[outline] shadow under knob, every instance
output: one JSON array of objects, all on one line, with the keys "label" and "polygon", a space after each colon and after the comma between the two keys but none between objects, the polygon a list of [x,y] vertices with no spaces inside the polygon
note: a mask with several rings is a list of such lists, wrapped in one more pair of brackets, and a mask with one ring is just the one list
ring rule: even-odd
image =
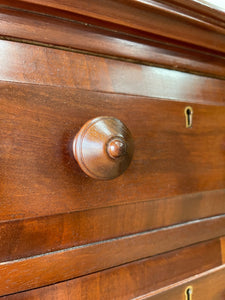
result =
[{"label": "shadow under knob", "polygon": [[93,178],[103,180],[107,180],[115,178],[122,174],[128,167],[132,159],[134,148],[132,136],[128,128],[119,120],[113,117],[101,116],[102,117],[95,118],[85,123],[75,137],[73,143],[73,152],[74,156],[82,170],[88,175]]}]

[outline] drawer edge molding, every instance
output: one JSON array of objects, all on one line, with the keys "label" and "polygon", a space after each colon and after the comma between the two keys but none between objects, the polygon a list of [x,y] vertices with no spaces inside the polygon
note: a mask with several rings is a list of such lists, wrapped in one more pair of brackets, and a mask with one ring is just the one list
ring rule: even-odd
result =
[{"label": "drawer edge molding", "polygon": [[191,1],[190,4],[185,3],[171,3],[171,1],[156,2],[146,1],[127,1],[123,2],[119,1],[107,0],[103,2],[93,1],[87,4],[80,1],[60,1],[54,2],[50,0],[20,0],[15,1],[9,5],[9,1],[3,0],[2,4],[19,9],[42,13],[47,15],[79,21],[116,31],[128,33],[137,33],[144,38],[149,37],[158,40],[169,40],[175,44],[179,41],[196,47],[200,47],[206,51],[216,51],[223,54],[225,42],[224,37],[224,16],[223,11]]},{"label": "drawer edge molding", "polygon": [[[0,263],[0,295],[13,293],[55,283],[95,272],[137,260],[191,245],[225,235],[225,216],[223,216],[184,224],[161,229],[150,232],[128,236],[123,238],[115,239],[91,244],[84,246],[80,246],[69,249],[17,260]],[[220,240],[219,242],[217,258],[213,256],[213,260],[217,265],[222,264]]]},{"label": "drawer edge molding", "polygon": [[[140,260],[99,272],[51,285],[38,288],[38,289],[29,290],[15,294],[1,297],[1,299],[14,300],[21,300],[28,299],[33,300],[53,298],[56,300],[62,300],[62,295],[71,300],[72,295],[76,295],[76,299],[83,299],[84,293],[87,299],[108,299],[109,294],[112,299],[122,298],[129,299],[140,296],[140,293],[147,295],[150,291],[157,290],[165,286],[172,286],[175,282],[179,282],[196,275],[200,276],[209,270],[209,272],[222,269],[219,261],[215,261],[218,257],[219,243],[217,239],[209,242],[199,244],[153,257]],[[168,278],[168,272],[170,275]]]},{"label": "drawer edge molding", "polygon": [[0,244],[0,261],[14,260],[23,257],[39,255],[47,252],[56,251],[110,239],[149,231],[164,227],[165,228],[177,224],[191,222],[194,220],[212,217],[219,216],[225,213],[225,205],[224,200],[225,194],[225,190],[212,191],[190,194],[175,197],[143,202],[91,209],[58,214],[49,215],[30,218],[0,221],[0,235],[4,237]]},{"label": "drawer edge molding", "polygon": [[3,39],[36,45],[41,45],[46,47],[62,49],[73,52],[81,52],[93,55],[98,55],[114,59],[125,60],[150,65],[163,66],[172,69],[221,78],[225,77],[224,58],[213,53],[206,53],[201,49],[193,49],[193,45],[179,44],[174,44],[170,41],[157,41],[150,37],[141,38],[140,31],[132,34],[115,31],[97,26],[87,26],[86,22],[76,22],[44,15],[40,14],[36,14],[22,10],[17,10],[2,7],[0,17],[1,24],[0,31],[0,38]]},{"label": "drawer edge molding", "polygon": [[211,300],[224,299],[222,298],[225,294],[225,290],[224,286],[225,278],[225,264],[222,265],[196,275],[194,275],[185,280],[180,281],[176,283],[162,288],[146,295],[135,298],[133,300],[165,300],[180,299],[184,293],[186,286],[193,286],[193,297],[197,297],[197,299],[202,300],[206,299]]},{"label": "drawer edge molding", "polygon": [[98,56],[86,55],[82,53],[78,53],[49,48],[4,40],[0,40],[1,56],[3,62],[0,77],[3,85],[7,82],[15,86],[19,84],[27,84],[42,87],[43,89],[47,86],[54,88],[72,88],[78,90],[82,90],[112,94],[116,94],[149,97],[160,100],[169,100],[179,102],[186,102],[217,105],[225,105],[223,96],[225,91],[224,80],[202,76],[170,69],[140,64],[136,64],[126,61],[120,61]]}]

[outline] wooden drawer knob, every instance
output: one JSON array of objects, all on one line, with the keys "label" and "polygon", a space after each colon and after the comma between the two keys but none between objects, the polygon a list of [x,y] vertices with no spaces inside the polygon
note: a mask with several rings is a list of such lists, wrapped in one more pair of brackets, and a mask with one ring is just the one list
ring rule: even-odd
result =
[{"label": "wooden drawer knob", "polygon": [[93,178],[103,180],[107,180],[115,178],[122,174],[128,167],[132,159],[134,149],[133,140],[130,132],[126,126],[119,120],[113,117],[102,116],[87,121],[76,135],[73,142],[73,152],[74,156],[82,170],[88,175]]}]

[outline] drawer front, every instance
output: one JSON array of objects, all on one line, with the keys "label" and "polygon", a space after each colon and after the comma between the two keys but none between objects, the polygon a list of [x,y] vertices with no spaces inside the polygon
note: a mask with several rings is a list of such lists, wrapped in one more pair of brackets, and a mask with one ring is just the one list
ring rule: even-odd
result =
[{"label": "drawer front", "polygon": [[195,1],[123,1],[117,0],[89,1],[47,0],[2,0],[0,6],[0,265],[0,299],[18,299],[152,299],[211,300],[224,299],[225,227],[225,55],[224,14],[218,8],[208,7]]},{"label": "drawer front", "polygon": [[225,279],[225,266],[219,267],[195,276],[189,279],[170,287],[165,288],[160,293],[154,292],[155,295],[151,294],[141,297],[136,298],[136,300],[173,300],[171,299],[189,300],[195,299],[202,300],[206,299],[209,300],[220,300],[225,299],[225,289],[224,285]]},{"label": "drawer front", "polygon": [[[33,299],[55,299],[59,300],[64,299],[104,299],[108,300],[115,299],[121,299],[126,300],[141,296],[140,299],[152,299],[148,298],[154,290],[157,294],[161,289],[166,286],[166,290],[179,281],[184,281],[184,286],[178,287],[179,293],[171,294],[179,297],[171,298],[162,298],[155,296],[158,299],[171,299],[184,300],[184,292],[187,286],[193,285],[194,296],[193,299],[222,300],[219,296],[223,296],[225,291],[224,286],[225,267],[221,265],[221,260],[220,243],[218,239],[212,241],[198,244],[180,249],[164,254],[135,261],[112,268],[77,278],[41,288],[28,291],[5,297],[4,299],[14,300]],[[12,291],[16,291],[16,285],[23,285],[19,288],[35,286],[35,280],[29,280],[29,274],[24,270],[25,278],[15,272],[15,278],[14,287],[10,286]],[[49,272],[39,277],[40,281],[46,279],[50,276]],[[205,290],[201,290],[200,283],[202,279],[206,283]],[[0,289],[7,291],[7,286],[0,282]],[[207,291],[209,291],[210,297],[206,299]],[[64,274],[68,271],[67,266],[64,270]],[[41,265],[39,265],[39,270],[41,275]],[[4,279],[4,275],[1,271],[2,278]],[[168,289],[168,297],[171,293]],[[212,288],[217,286],[217,290]],[[201,297],[201,292],[205,297]],[[213,285],[210,284],[212,279]],[[21,272],[21,269],[16,269]]]},{"label": "drawer front", "polygon": [[[2,73],[0,79],[4,81],[1,85],[1,160],[0,164],[1,186],[1,199],[0,219],[5,220],[27,218],[101,207],[147,201],[212,190],[223,190],[225,185],[225,109],[222,95],[224,91],[223,81],[179,72],[142,66],[142,69],[134,64],[114,61],[107,59],[89,57],[71,52],[67,58],[73,60],[73,66],[64,65],[66,52],[25,45],[18,52],[17,58],[13,58],[15,66],[9,63]],[[129,168],[122,176],[110,181],[99,181],[89,178],[81,171],[72,154],[72,140],[82,125],[90,119],[102,115],[113,116],[124,122],[133,135],[135,150],[133,160]],[[90,78],[80,76],[85,65],[81,66],[81,57],[84,62],[90,59],[95,68],[87,73]],[[185,109],[190,104],[193,110],[193,121],[192,128],[186,128]],[[19,47],[16,43],[5,42],[9,52],[17,51]],[[58,54],[57,71],[64,73],[57,78],[54,63],[54,54]],[[105,74],[105,86],[96,77],[97,72]],[[23,70],[18,60],[26,55],[26,60]],[[140,85],[133,80],[140,77]],[[81,72],[74,73],[75,66]],[[37,57],[32,55],[32,51],[37,52]],[[62,81],[64,86],[57,87]],[[16,73],[14,66],[19,67]],[[148,84],[153,87],[148,90]],[[68,67],[67,74],[64,67]],[[149,73],[149,80],[145,79]],[[79,79],[80,84],[77,89]]]},{"label": "drawer front", "polygon": [[[1,227],[5,237],[2,249],[2,260],[21,257],[22,251],[25,256],[51,250],[56,250],[77,245],[134,233],[225,213],[225,109],[223,97],[224,89],[224,81],[185,73],[102,58],[41,47],[2,41],[1,47],[5,64],[0,76],[1,82],[0,123],[1,127],[0,152],[1,199],[0,208]],[[73,157],[72,142],[74,137],[84,123],[93,118],[104,115],[116,117],[126,124],[133,136],[135,151],[131,164],[124,174],[113,180],[101,181],[90,178],[80,168]],[[186,118],[184,112],[188,105],[193,109],[192,128],[186,128]],[[10,251],[8,245],[13,236],[21,237]],[[51,241],[46,240],[45,236],[52,236]],[[54,231],[56,227],[66,229]],[[125,221],[121,227],[121,218]]]},{"label": "drawer front", "polygon": [[[0,245],[0,274],[3,279],[0,291],[2,295],[51,284],[134,261],[225,235],[225,179],[225,127],[224,84],[222,80],[153,67],[41,47],[1,41],[4,67],[0,75],[0,179],[0,232],[2,239]],[[120,177],[107,181],[93,180],[80,169],[73,156],[72,145],[73,138],[86,121],[99,116],[111,116],[123,121],[132,133],[135,149],[133,159],[128,169]],[[189,105],[193,111],[191,128],[186,128],[185,109]]]},{"label": "drawer front", "polygon": [[[72,89],[38,86],[27,86],[10,83],[1,83],[1,172],[2,197],[0,215],[2,220],[25,217],[31,217],[57,213],[145,201],[210,190],[224,189],[225,167],[225,108],[220,106],[212,106],[200,104],[192,104],[193,112],[193,128],[186,128],[184,110],[189,103],[183,102],[163,101],[135,96],[108,94]],[[111,115],[123,121],[130,130],[133,136],[135,147],[135,151],[132,163],[126,172],[116,179],[109,181],[93,180],[81,171],[72,154],[72,141],[75,135],[83,124],[90,119],[102,115]]]}]

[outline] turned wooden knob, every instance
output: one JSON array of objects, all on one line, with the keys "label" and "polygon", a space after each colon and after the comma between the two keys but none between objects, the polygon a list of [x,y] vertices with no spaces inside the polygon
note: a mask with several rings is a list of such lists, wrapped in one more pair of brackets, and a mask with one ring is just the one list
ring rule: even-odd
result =
[{"label": "turned wooden knob", "polygon": [[132,136],[127,127],[119,120],[113,117],[102,116],[102,117],[95,118],[85,123],[78,133],[76,135],[73,142],[73,152],[74,156],[82,170],[88,175],[93,178],[103,180],[107,180],[115,178],[122,174],[128,167],[132,159],[134,149]]}]

